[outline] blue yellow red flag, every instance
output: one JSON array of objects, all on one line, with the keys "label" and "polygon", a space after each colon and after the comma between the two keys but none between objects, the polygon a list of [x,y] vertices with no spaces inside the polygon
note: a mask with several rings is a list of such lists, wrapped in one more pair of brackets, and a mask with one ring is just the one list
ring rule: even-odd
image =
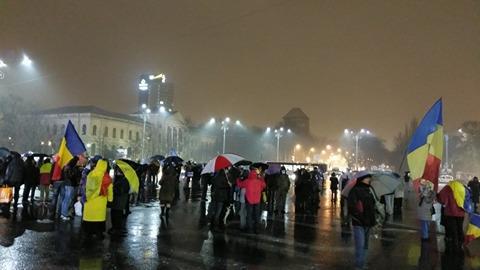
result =
[{"label": "blue yellow red flag", "polygon": [[62,170],[74,156],[78,156],[83,155],[86,151],[85,145],[78,134],[72,122],[69,120],[68,124],[66,128],[65,134],[60,144],[59,150],[56,156],[55,161],[54,169],[52,177],[52,180],[60,180],[62,175]]},{"label": "blue yellow red flag", "polygon": [[438,190],[438,180],[440,173],[440,167],[443,155],[443,142],[444,137],[443,132],[442,99],[439,99],[430,109],[426,114],[420,123],[412,137],[407,150],[407,160],[411,175],[413,180],[418,180],[423,179],[431,181],[434,185],[436,190]]}]

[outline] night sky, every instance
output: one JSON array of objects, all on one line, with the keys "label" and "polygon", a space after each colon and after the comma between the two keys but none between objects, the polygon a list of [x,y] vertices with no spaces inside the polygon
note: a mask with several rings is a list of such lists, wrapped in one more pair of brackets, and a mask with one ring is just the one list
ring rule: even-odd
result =
[{"label": "night sky", "polygon": [[465,120],[479,120],[480,109],[480,1],[337,1],[303,0],[277,1],[269,0],[235,1],[216,0],[134,1],[40,1],[0,0],[0,58],[10,62],[11,70],[22,53],[27,53],[36,64],[29,78],[5,88],[5,80],[0,82],[0,92],[13,91],[42,106],[55,107],[67,105],[93,104],[110,110],[128,113],[137,110],[137,76],[143,73],[165,73],[176,88],[176,108],[196,122],[206,121],[213,116],[229,116],[245,123],[265,126],[274,124],[292,107],[301,107],[311,118],[312,131],[318,136],[339,137],[344,128],[367,128],[389,141],[414,116],[420,117],[437,98],[443,96],[445,103],[446,130],[454,130]]}]

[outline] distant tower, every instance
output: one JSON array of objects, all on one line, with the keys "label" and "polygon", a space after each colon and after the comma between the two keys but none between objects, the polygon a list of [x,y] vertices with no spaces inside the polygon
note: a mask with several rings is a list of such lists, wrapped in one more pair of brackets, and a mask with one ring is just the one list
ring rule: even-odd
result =
[{"label": "distant tower", "polygon": [[292,108],[283,118],[284,125],[289,128],[293,130],[296,134],[305,135],[311,134],[310,133],[309,117],[299,108]]},{"label": "distant tower", "polygon": [[167,83],[166,78],[164,74],[157,75],[141,75],[139,79],[138,89],[139,89],[139,108],[144,104],[154,112],[158,112],[162,108],[166,110],[173,109],[174,91],[173,83]]}]

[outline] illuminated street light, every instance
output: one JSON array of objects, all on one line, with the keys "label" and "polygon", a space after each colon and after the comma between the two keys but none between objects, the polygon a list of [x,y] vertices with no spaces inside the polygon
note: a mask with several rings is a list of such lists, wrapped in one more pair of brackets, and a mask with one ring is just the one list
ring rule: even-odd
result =
[{"label": "illuminated street light", "polygon": [[[284,131],[285,131],[284,127],[280,127],[280,129],[275,129],[275,136],[277,141],[276,150],[276,160],[279,161],[280,155],[279,157],[280,145],[280,138],[284,136]],[[291,133],[291,129],[290,132],[286,131],[288,132],[286,133]]]},{"label": "illuminated street light", "polygon": [[226,117],[225,120],[225,122],[229,123],[231,120],[229,117]]},{"label": "illuminated street light", "polygon": [[143,123],[142,142],[142,148],[141,155],[142,161],[145,157],[145,146],[146,128],[146,124],[148,115],[152,112],[151,111],[149,108],[147,108],[146,104],[142,104],[142,107],[141,105],[143,112],[142,114],[143,118]]},{"label": "illuminated street light", "polygon": [[323,149],[321,152],[322,155],[325,155],[326,153],[325,149],[324,151]]},{"label": "illuminated street light", "polygon": [[315,148],[314,147],[310,148],[309,152],[310,151],[311,152],[315,152]]},{"label": "illuminated street light", "polygon": [[166,112],[166,108],[164,106],[160,106],[159,111],[162,113]]},{"label": "illuminated street light", "polygon": [[327,145],[326,148],[327,150],[331,150],[332,148],[332,146],[331,145]]},{"label": "illuminated street light", "polygon": [[8,65],[0,59],[0,68],[4,68],[8,67]]},{"label": "illuminated street light", "polygon": [[238,127],[239,126],[241,125],[241,122],[238,120],[236,120],[235,123]]},{"label": "illuminated street light", "polygon": [[271,128],[269,127],[266,128],[266,133],[270,133],[271,132]]},{"label": "illuminated street light", "polygon": [[296,150],[300,150],[301,149],[301,145],[299,144],[298,143],[295,147]]},{"label": "illuminated street light", "polygon": [[289,129],[288,128],[287,133],[292,133],[291,129]]},{"label": "illuminated street light", "polygon": [[32,61],[28,56],[24,54],[23,57],[21,64],[28,67],[32,65],[33,62]]},{"label": "illuminated street light", "polygon": [[209,124],[212,125],[216,123],[216,122],[215,118],[211,118],[209,121]]},{"label": "illuminated street light", "polygon": [[368,130],[363,128],[359,130],[361,131],[356,132],[345,129],[345,131],[350,131],[348,132],[343,132],[347,135],[351,135],[354,137],[355,141],[355,155],[352,154],[352,156],[355,156],[355,162],[356,170],[360,169],[359,168],[358,163],[359,143],[359,139],[360,139],[362,134],[372,135],[370,134],[372,133]]}]

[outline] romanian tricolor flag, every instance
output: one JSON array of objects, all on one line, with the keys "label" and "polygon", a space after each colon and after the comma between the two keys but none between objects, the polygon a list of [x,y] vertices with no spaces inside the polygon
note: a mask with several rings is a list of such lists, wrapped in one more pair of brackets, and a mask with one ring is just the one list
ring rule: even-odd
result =
[{"label": "romanian tricolor flag", "polygon": [[434,185],[436,190],[438,190],[438,180],[440,172],[440,167],[443,155],[443,145],[444,141],[443,128],[442,105],[442,101],[440,98],[430,109],[423,118],[413,135],[407,150],[407,160],[413,181],[423,179],[431,181]]},{"label": "romanian tricolor flag", "polygon": [[53,173],[52,178],[53,181],[60,180],[62,175],[62,170],[74,156],[78,156],[83,155],[86,151],[85,145],[79,136],[74,126],[71,121],[69,121],[66,129],[65,134],[61,142],[60,147],[55,159],[55,164]]},{"label": "romanian tricolor flag", "polygon": [[469,243],[476,238],[480,237],[480,215],[474,213],[473,210],[470,191],[464,184],[457,180],[449,181],[448,185],[452,191],[453,196],[458,207],[462,208],[466,212],[468,213],[469,218],[469,222],[465,236],[464,241],[465,245]]}]

